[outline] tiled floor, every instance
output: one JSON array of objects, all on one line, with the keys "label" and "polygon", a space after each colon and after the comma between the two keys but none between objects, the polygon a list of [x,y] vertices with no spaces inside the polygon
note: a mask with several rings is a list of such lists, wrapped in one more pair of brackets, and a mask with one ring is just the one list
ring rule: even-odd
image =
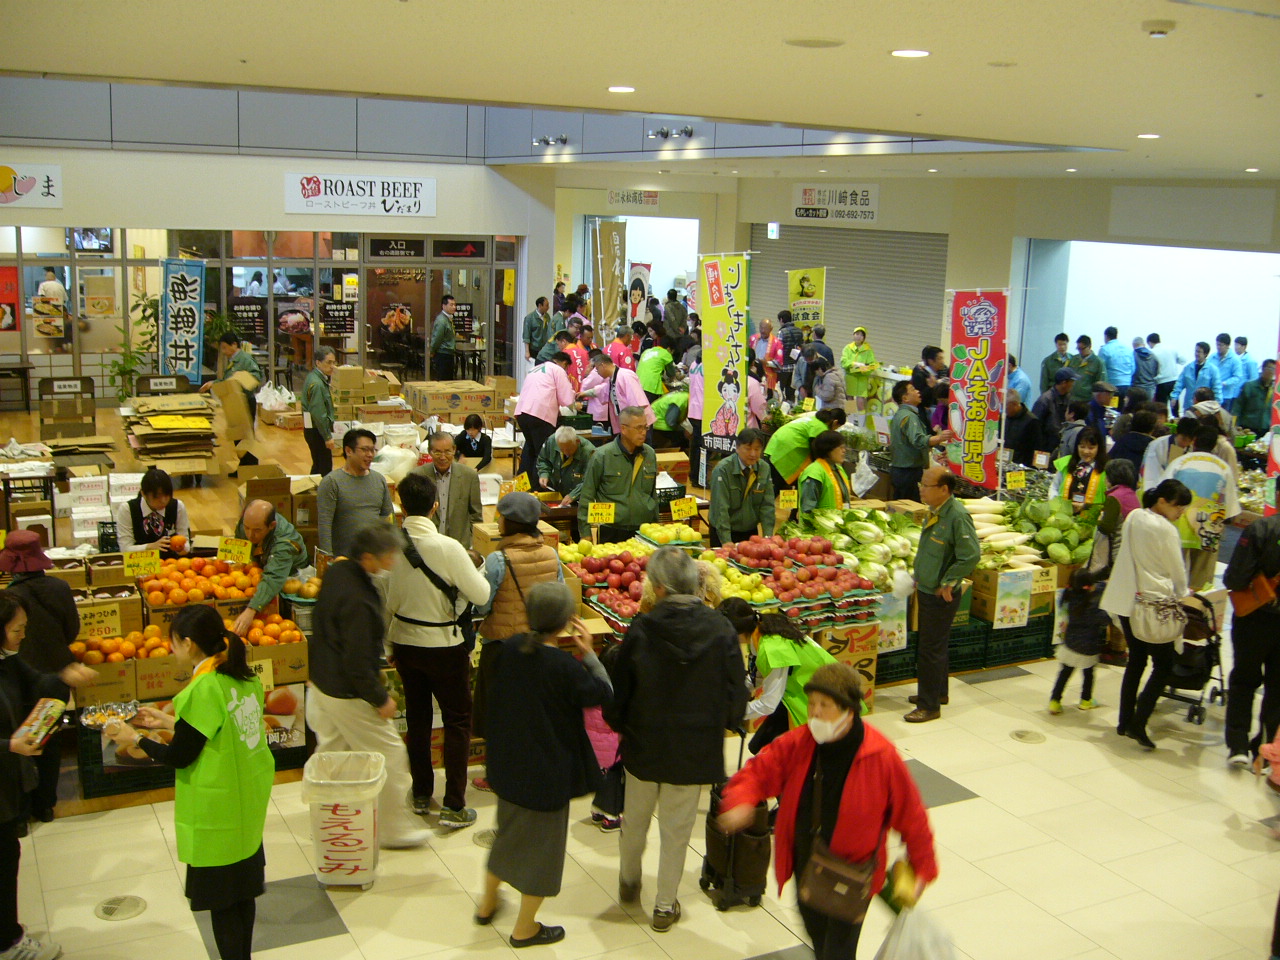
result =
[{"label": "tiled floor", "polygon": [[[918,726],[902,723],[912,685],[879,690],[873,723],[895,742],[912,767],[931,810],[942,874],[922,903],[953,936],[960,960],[1255,960],[1266,956],[1280,875],[1280,844],[1261,821],[1280,812],[1267,788],[1250,774],[1226,768],[1221,739],[1222,707],[1213,707],[1203,728],[1189,725],[1180,706],[1162,702],[1151,728],[1160,749],[1149,755],[1113,732],[1121,670],[1100,666],[1096,693],[1105,708],[1085,714],[1075,710],[1072,685],[1065,715],[1051,718],[1044,709],[1056,664],[1044,662],[974,684],[953,681],[943,720]],[[384,852],[377,882],[369,892],[319,892],[311,879],[308,817],[296,783],[276,786],[266,829],[269,892],[259,903],[259,960],[488,960],[507,957],[514,894],[492,928],[471,923],[486,857],[470,831],[436,835],[426,850]],[[21,895],[22,918],[36,934],[50,929],[74,960],[135,960],[144,957],[202,960],[208,955],[201,929],[181,893],[182,868],[176,861],[170,803],[39,824],[24,844]],[[590,825],[586,800],[574,803],[563,892],[543,907],[544,919],[568,929],[563,943],[529,952],[532,957],[705,960],[769,957],[799,960],[808,955],[790,884],[779,898],[772,889],[761,907],[717,913],[697,887],[702,853],[701,820],[692,840],[682,888],[683,919],[667,934],[652,933],[643,910],[616,903],[616,838]],[[143,896],[149,908],[133,921],[105,922],[93,918],[96,903],[121,892]],[[873,957],[892,917],[878,900],[868,915],[860,955]],[[657,855],[655,830],[645,863],[643,904],[650,908]],[[472,793],[482,828],[493,825],[493,795]],[[1042,743],[1019,742],[1014,731],[1042,732]],[[736,743],[727,743],[726,755],[736,762]]]}]

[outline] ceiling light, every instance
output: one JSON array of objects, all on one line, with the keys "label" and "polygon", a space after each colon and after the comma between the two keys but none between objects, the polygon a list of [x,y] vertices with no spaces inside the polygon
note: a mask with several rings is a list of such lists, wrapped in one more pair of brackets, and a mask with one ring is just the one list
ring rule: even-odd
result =
[{"label": "ceiling light", "polygon": [[930,55],[929,51],[914,49],[899,49],[891,51],[891,55],[900,58],[924,58]]},{"label": "ceiling light", "polygon": [[1077,168],[1066,168],[1065,172],[1072,173],[1077,172]]},{"label": "ceiling light", "polygon": [[1160,135],[1158,134],[1146,133],[1137,135],[1138,139],[1159,139]]},{"label": "ceiling light", "polygon": [[845,41],[841,39],[829,38],[810,37],[808,38],[793,38],[784,40],[784,44],[792,46],[809,49],[827,49],[836,48],[844,45]]},{"label": "ceiling light", "polygon": [[939,172],[937,168],[929,168],[928,167],[927,172],[931,173],[935,173]]},{"label": "ceiling light", "polygon": [[730,171],[733,174],[738,174],[739,171],[735,169]]},{"label": "ceiling light", "polygon": [[1253,167],[1245,168],[1244,172],[1249,173],[1255,173],[1259,172],[1259,168]]},{"label": "ceiling light", "polygon": [[825,169],[820,169],[816,172],[822,173],[826,173],[829,172]]},{"label": "ceiling light", "polygon": [[608,92],[618,94],[627,94],[635,92],[635,88],[630,86],[620,85],[608,87]]}]

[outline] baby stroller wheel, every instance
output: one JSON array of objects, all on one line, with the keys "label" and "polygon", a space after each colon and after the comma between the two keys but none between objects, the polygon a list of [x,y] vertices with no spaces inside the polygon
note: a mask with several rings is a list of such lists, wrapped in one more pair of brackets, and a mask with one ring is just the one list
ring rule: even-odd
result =
[{"label": "baby stroller wheel", "polygon": [[747,898],[746,902],[748,906],[754,907],[758,907],[761,903],[761,897],[757,896]]},{"label": "baby stroller wheel", "polygon": [[1187,721],[1199,725],[1204,723],[1206,712],[1205,708],[1200,705],[1193,704],[1188,710],[1187,715]]},{"label": "baby stroller wheel", "polygon": [[1210,689],[1209,698],[1210,703],[1224,702],[1224,696],[1223,691],[1216,685]]},{"label": "baby stroller wheel", "polygon": [[706,876],[702,876],[699,880],[700,887],[704,892],[710,889],[712,884],[710,880]]}]

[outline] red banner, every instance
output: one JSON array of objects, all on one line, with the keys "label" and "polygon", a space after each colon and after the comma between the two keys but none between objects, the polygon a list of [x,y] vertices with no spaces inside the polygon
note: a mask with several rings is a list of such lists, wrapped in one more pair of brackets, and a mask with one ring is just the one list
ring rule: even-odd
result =
[{"label": "red banner", "polygon": [[18,296],[18,275],[16,266],[0,267],[0,332],[15,332],[20,329],[21,305]]},{"label": "red banner", "polygon": [[960,460],[950,464],[956,474],[978,486],[996,490],[999,482],[998,445],[1006,370],[1007,293],[1000,291],[956,291],[952,302],[951,327],[952,398],[948,421],[960,450]]},{"label": "red banner", "polygon": [[[1264,513],[1269,516],[1278,511],[1276,490],[1277,476],[1280,472],[1280,402],[1280,376],[1277,376],[1273,385],[1272,402],[1271,431],[1268,447],[1267,472],[1268,480],[1266,488]],[[1280,360],[1276,366],[1280,370]]]}]

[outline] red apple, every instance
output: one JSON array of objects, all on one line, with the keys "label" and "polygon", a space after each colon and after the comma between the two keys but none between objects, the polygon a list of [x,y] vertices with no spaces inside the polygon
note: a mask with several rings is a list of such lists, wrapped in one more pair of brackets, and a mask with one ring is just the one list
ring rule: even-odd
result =
[{"label": "red apple", "polygon": [[641,597],[643,589],[642,584],[638,581],[633,581],[628,587],[628,592],[631,599],[635,601],[639,601]]},{"label": "red apple", "polygon": [[625,563],[617,558],[613,558],[608,563],[608,569],[610,573],[621,574],[625,568]]},{"label": "red apple", "polygon": [[624,571],[624,573],[620,575],[620,587],[625,588],[629,588],[630,584],[636,581],[636,574],[630,571]]},{"label": "red apple", "polygon": [[628,551],[624,551],[618,555],[617,559],[618,559],[625,564],[628,564],[632,562],[634,558],[632,554]]},{"label": "red apple", "polygon": [[615,573],[610,573],[607,577],[608,586],[613,590],[621,586],[621,578],[619,574]]}]

